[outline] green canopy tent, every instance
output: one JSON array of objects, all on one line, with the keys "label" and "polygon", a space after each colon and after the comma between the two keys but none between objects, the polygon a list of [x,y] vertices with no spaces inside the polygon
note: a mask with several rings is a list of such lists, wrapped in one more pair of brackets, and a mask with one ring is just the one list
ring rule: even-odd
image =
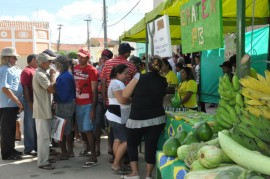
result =
[{"label": "green canopy tent", "polygon": [[[123,34],[120,38],[121,41],[137,42],[142,43],[146,43],[146,24],[166,14],[170,17],[170,30],[172,45],[179,45],[181,42],[180,14],[180,7],[185,3],[190,0],[167,0],[158,5],[157,7],[148,13],[146,13],[144,18],[142,19],[130,29]],[[261,25],[269,23],[269,0],[259,0],[255,1],[255,7],[253,11],[253,0],[246,0],[246,16],[245,20],[246,22],[246,26],[252,26],[252,20],[253,14],[254,12],[254,25]],[[223,32],[226,33],[236,32],[236,0],[222,0],[222,6],[223,28]]]}]

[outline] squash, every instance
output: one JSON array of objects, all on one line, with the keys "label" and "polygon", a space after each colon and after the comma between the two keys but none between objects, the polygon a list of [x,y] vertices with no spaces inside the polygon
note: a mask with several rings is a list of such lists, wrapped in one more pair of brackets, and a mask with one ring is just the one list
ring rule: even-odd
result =
[{"label": "squash", "polygon": [[241,166],[249,169],[262,174],[269,175],[270,175],[270,169],[269,171],[270,162],[270,158],[261,154],[258,153],[250,150],[242,146],[236,142],[226,134],[222,132],[218,133],[219,138],[219,142],[222,149],[226,155],[236,163]]},{"label": "squash", "polygon": [[178,146],[177,152],[177,156],[179,160],[184,161],[185,158],[188,154],[190,149],[190,145],[183,145],[179,147]]},{"label": "squash", "polygon": [[231,165],[227,166],[220,167],[213,169],[209,169],[193,171],[189,172],[185,177],[185,179],[231,179],[240,178],[240,176],[244,178],[243,179],[247,178],[244,176],[246,175],[248,171],[245,169],[237,165]]},{"label": "squash", "polygon": [[197,158],[202,166],[206,168],[214,168],[218,167],[221,163],[232,162],[221,149],[215,146],[212,146],[208,145],[201,148],[200,149],[197,154]]},{"label": "squash", "polygon": [[197,160],[193,161],[193,163],[191,165],[190,169],[191,171],[200,170],[205,170],[206,168],[202,166],[198,160]]}]

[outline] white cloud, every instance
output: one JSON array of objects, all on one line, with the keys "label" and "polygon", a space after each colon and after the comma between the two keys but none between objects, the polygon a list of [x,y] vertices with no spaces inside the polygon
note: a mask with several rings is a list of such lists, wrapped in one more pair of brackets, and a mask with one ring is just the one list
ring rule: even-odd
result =
[{"label": "white cloud", "polygon": [[[11,20],[22,20],[45,21],[50,23],[51,35],[51,42],[57,42],[58,38],[58,24],[62,24],[63,26],[61,30],[61,43],[85,43],[87,39],[87,32],[86,30],[87,26],[84,20],[90,15],[92,19],[90,26],[90,36],[102,38],[104,36],[102,24],[103,14],[103,5],[102,1],[95,2],[88,0],[84,0],[80,1],[74,1],[73,3],[65,5],[54,14],[45,9],[41,9],[32,13],[31,17],[23,16],[17,16],[13,17],[9,16],[4,16],[0,17],[0,19]],[[107,36],[112,39],[117,40],[119,36],[123,34],[124,31],[128,30],[135,24],[144,17],[144,14],[152,10],[153,2],[149,0],[141,0],[137,7],[124,19],[115,25],[107,28]],[[113,3],[107,4],[107,25],[115,23],[118,21],[131,10],[131,8],[139,1],[127,0],[118,0]]]}]

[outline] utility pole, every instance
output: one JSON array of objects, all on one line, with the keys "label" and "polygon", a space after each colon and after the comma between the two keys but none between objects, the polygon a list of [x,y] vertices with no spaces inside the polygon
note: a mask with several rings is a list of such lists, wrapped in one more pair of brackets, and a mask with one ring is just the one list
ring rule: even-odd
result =
[{"label": "utility pole", "polygon": [[91,20],[93,20],[89,17],[91,16],[88,17],[90,18],[83,20],[87,22],[87,45],[89,52],[90,50],[91,42],[90,41],[89,28],[89,21],[91,24]]},{"label": "utility pole", "polygon": [[59,36],[58,35],[57,49],[57,54],[59,52],[60,44],[61,28],[63,25],[62,24],[58,24]]},{"label": "utility pole", "polygon": [[106,5],[106,0],[103,0],[103,15],[104,17],[103,18],[104,22],[103,20],[104,30],[104,48],[107,48],[108,47],[107,42],[107,22],[106,18],[107,20]]}]

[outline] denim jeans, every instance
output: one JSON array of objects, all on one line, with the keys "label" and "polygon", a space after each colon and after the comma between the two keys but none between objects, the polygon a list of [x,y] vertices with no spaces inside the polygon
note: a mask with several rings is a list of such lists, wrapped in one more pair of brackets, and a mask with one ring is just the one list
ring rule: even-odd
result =
[{"label": "denim jeans", "polygon": [[25,147],[24,152],[27,153],[32,151],[33,150],[37,151],[37,139],[36,128],[35,119],[31,116],[33,116],[33,112],[31,111],[30,107],[26,101],[24,101],[24,145]]}]

